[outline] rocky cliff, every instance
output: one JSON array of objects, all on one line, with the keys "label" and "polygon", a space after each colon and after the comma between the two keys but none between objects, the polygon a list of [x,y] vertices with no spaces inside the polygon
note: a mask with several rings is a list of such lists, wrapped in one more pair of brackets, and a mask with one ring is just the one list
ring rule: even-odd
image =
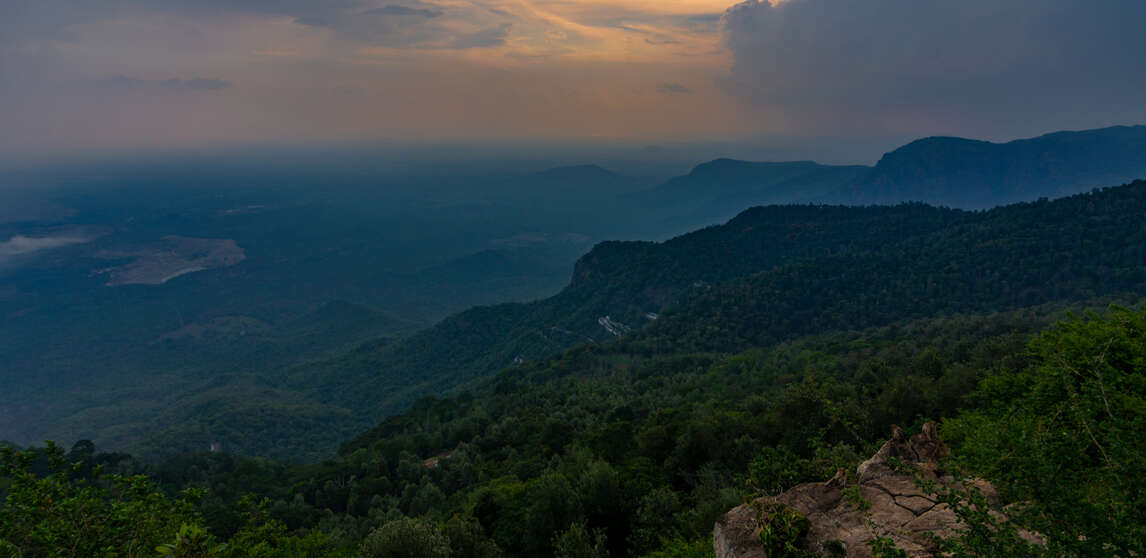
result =
[{"label": "rocky cliff", "polygon": [[[714,528],[714,547],[717,558],[767,558],[768,553],[761,536],[761,529],[781,513],[789,523],[806,519],[806,532],[796,544],[801,550],[824,556],[872,557],[869,542],[877,538],[889,539],[910,557],[936,556],[938,550],[935,538],[954,535],[961,525],[953,511],[917,486],[917,478],[927,479],[949,487],[954,481],[937,464],[949,451],[936,434],[935,424],[927,423],[920,434],[908,438],[901,429],[893,426],[894,436],[872,457],[859,465],[852,475],[843,468],[828,482],[799,485],[775,497],[768,497],[737,507],[719,519]],[[994,489],[986,482],[974,481],[975,485],[995,506],[998,502]]]}]

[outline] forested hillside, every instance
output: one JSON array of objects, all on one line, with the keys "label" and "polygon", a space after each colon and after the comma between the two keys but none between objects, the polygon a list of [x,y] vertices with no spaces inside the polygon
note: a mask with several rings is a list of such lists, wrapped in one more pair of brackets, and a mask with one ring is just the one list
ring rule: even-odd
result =
[{"label": "forested hillside", "polygon": [[[949,138],[924,138],[888,153],[875,167],[715,159],[661,183],[585,164],[544,169],[542,161],[460,161],[401,162],[360,152],[333,154],[290,152],[78,164],[0,172],[0,182],[27,185],[0,192],[0,354],[0,436],[28,445],[43,438],[92,439],[102,446],[156,459],[215,445],[240,454],[309,463],[333,451],[338,443],[428,394],[451,394],[504,367],[536,360],[584,342],[598,343],[652,326],[677,327],[672,310],[692,303],[712,337],[697,347],[737,347],[829,327],[923,316],[940,309],[1011,307],[1132,287],[1138,273],[1125,267],[1134,238],[1112,238],[1112,255],[1074,245],[1044,253],[1049,243],[1120,233],[1131,215],[1098,207],[1088,217],[1071,204],[1038,206],[1034,199],[1070,194],[1146,176],[1143,126],[1057,133],[1004,144]],[[704,293],[721,289],[741,289],[712,297],[743,302],[772,315],[767,335],[751,339]],[[846,207],[801,204],[901,203],[912,200],[968,208],[1021,200],[1033,203],[983,215],[928,206]],[[908,299],[873,289],[885,268],[904,271],[891,279]],[[1023,257],[1022,271],[995,270],[997,259]],[[1063,213],[1041,226],[1043,210]]]},{"label": "forested hillside", "polygon": [[[983,473],[1007,488],[1009,498],[1039,505],[1027,520],[1055,538],[1048,556],[1092,556],[1075,533],[1109,534],[1119,547],[1141,551],[1142,508],[1131,492],[1116,492],[1140,482],[1141,443],[1126,439],[1141,419],[1142,373],[1131,365],[1146,357],[1142,336],[1146,315],[1114,309],[1107,319],[1075,320],[1027,347],[1030,337],[1063,314],[1059,305],[1021,311],[920,320],[885,328],[820,334],[789,343],[732,354],[694,353],[654,354],[629,341],[579,348],[542,362],[503,373],[477,389],[446,400],[427,399],[344,446],[337,457],[312,466],[293,467],[217,454],[190,455],[149,466],[122,454],[99,454],[80,443],[69,452],[29,451],[5,456],[7,503],[0,510],[0,538],[36,557],[65,545],[94,552],[101,540],[133,542],[142,548],[168,543],[174,556],[280,556],[710,556],[712,520],[756,491],[774,492],[804,481],[822,480],[840,467],[852,467],[884,439],[889,424],[917,425],[927,418],[962,417],[943,426],[971,471]],[[1114,345],[1114,372],[1099,370],[1118,394],[1118,422],[1098,416],[1103,445],[1124,437],[1109,470],[1081,427],[1044,433],[1034,416],[1017,421],[1005,410],[1030,390],[1029,378],[1059,370],[1064,356],[1084,367]],[[1081,490],[996,467],[1003,455],[1014,462],[1071,471]],[[1028,556],[1042,553],[1004,554],[992,539],[952,539],[971,556]],[[1041,454],[1039,446],[1020,446],[1017,454],[1006,441],[1040,433],[1046,443],[1079,448],[1066,454]],[[78,463],[74,471],[46,477],[52,461]],[[1084,384],[1089,412],[1098,412],[1097,385]],[[1071,509],[1086,500],[1085,516]],[[1094,491],[1117,496],[1093,500]]]},{"label": "forested hillside", "polygon": [[707,228],[663,243],[603,242],[577,263],[571,284],[557,296],[537,302],[476,308],[450,318],[408,340],[300,366],[281,381],[288,386],[381,418],[426,393],[442,393],[521,360],[527,362],[580,343],[604,341],[614,336],[598,321],[605,317],[637,331],[636,337],[660,336],[697,350],[740,350],[747,346],[769,344],[818,331],[883,325],[894,321],[950,312],[1011,309],[1058,300],[1079,300],[1094,296],[1139,292],[1146,283],[1146,237],[1140,217],[1146,212],[1146,181],[1069,198],[1015,205],[982,212],[969,212],[912,204],[889,207],[773,206],[750,209],[724,225]]},{"label": "forested hillside", "polygon": [[[1017,526],[1041,533],[1044,543],[1031,546],[967,507],[969,525],[981,527],[944,542],[959,556],[1130,556],[1146,552],[1146,508],[1140,498],[1146,453],[1141,434],[1146,415],[1146,311],[1134,309],[1146,291],[1146,181],[1071,197],[972,212],[909,205],[861,208],[803,206],[753,208],[725,224],[662,243],[606,243],[580,262],[571,285],[557,297],[536,303],[476,308],[407,341],[360,349],[312,389],[378,410],[391,402],[386,373],[426,374],[426,388],[458,387],[448,398],[425,398],[352,439],[323,462],[293,466],[217,453],[191,454],[148,464],[122,454],[101,454],[82,441],[69,452],[51,448],[5,453],[0,548],[43,557],[64,546],[94,556],[104,540],[164,549],[171,556],[610,556],[710,556],[712,520],[751,495],[824,479],[870,455],[895,424],[911,429],[936,419],[953,450],[952,468],[996,482]],[[611,340],[594,318],[606,312],[622,324],[653,309],[659,315]],[[553,330],[555,323],[575,338],[525,352],[527,338]]]},{"label": "forested hillside", "polygon": [[750,211],[724,225],[702,230],[661,243],[639,242],[607,242],[599,245],[576,264],[570,286],[551,298],[525,304],[508,304],[470,309],[402,342],[300,367],[286,381],[312,382],[298,388],[323,390],[324,395],[381,416],[398,409],[424,393],[446,390],[510,365],[518,357],[527,362],[580,343],[605,341],[615,336],[599,322],[606,316],[627,328],[640,328],[686,295],[734,278],[831,253],[865,253],[906,236],[936,231],[960,219],[961,213],[918,205],[857,208],[808,206],[776,206]]},{"label": "forested hillside", "polygon": [[[1056,301],[1140,292],[1146,281],[1146,237],[1139,222],[1146,211],[1146,182],[1081,195],[972,212],[909,204],[888,207],[774,206],[749,209],[724,225],[706,228],[662,243],[608,242],[599,245],[576,264],[570,285],[556,296],[531,303],[478,307],[454,316],[407,339],[391,343],[368,343],[348,352],[258,373],[261,384],[294,398],[295,405],[323,404],[315,420],[277,431],[276,436],[308,441],[290,444],[304,455],[270,452],[279,459],[302,460],[334,450],[330,432],[350,433],[404,408],[423,395],[451,392],[505,367],[542,358],[581,343],[600,343],[630,330],[635,338],[671,339],[672,346],[653,345],[649,350],[676,350],[731,351],[783,341],[819,331],[879,326],[901,320],[952,312],[1006,310]],[[210,443],[192,425],[175,425],[153,437],[149,447],[192,450]],[[222,430],[244,438],[246,446],[270,451],[275,442],[255,442],[261,422],[242,421],[244,430]],[[222,406],[217,421],[225,423],[230,412]]]}]

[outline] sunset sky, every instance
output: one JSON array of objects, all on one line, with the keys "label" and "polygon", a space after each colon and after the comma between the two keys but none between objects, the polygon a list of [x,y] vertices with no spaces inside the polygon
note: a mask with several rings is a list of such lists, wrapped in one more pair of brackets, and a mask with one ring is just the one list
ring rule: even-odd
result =
[{"label": "sunset sky", "polygon": [[413,141],[501,139],[679,141],[777,136],[845,137],[950,134],[1002,139],[1054,130],[1146,122],[1145,2],[1130,0],[798,0],[734,4],[718,0],[90,0],[4,0],[0,12],[0,154],[197,147],[207,145],[332,142],[378,139]]}]

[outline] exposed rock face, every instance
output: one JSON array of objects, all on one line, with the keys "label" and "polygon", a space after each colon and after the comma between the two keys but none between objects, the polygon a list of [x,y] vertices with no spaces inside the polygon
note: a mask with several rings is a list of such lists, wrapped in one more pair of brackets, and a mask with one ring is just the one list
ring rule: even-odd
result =
[{"label": "exposed rock face", "polygon": [[[858,486],[858,495],[871,506],[867,510],[858,509],[853,498],[845,498],[844,490],[849,487],[849,475],[842,468],[829,482],[798,485],[778,496],[760,499],[758,503],[778,503],[798,511],[810,521],[811,527],[804,542],[804,549],[827,557],[829,545],[843,547],[849,557],[872,557],[868,541],[876,537],[888,537],[911,557],[935,556],[937,549],[932,535],[942,538],[953,535],[961,523],[950,509],[919,489],[912,474],[895,470],[892,465],[895,460],[913,467],[924,477],[947,485],[953,481],[938,468],[937,461],[947,455],[948,449],[937,437],[934,424],[928,422],[921,433],[908,439],[900,428],[893,426],[894,436],[872,457],[858,466],[852,486]],[[746,503],[734,509],[719,519],[714,528],[714,547],[717,558],[768,558],[759,537],[756,507]],[[997,499],[993,487],[981,480],[974,484],[993,502]]]}]

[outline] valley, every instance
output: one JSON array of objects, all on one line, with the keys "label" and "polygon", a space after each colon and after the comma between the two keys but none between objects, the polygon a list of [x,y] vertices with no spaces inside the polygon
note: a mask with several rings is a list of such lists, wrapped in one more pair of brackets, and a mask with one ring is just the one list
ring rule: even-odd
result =
[{"label": "valley", "polygon": [[[711,556],[716,520],[752,497],[818,489],[826,478],[843,493],[871,491],[845,474],[887,441],[893,424],[909,435],[938,431],[957,460],[943,464],[988,474],[1004,503],[1021,499],[1034,508],[1007,508],[1010,518],[1079,556],[1095,555],[1092,539],[1134,550],[1140,526],[1120,507],[1137,493],[1104,489],[1131,480],[1142,440],[1128,436],[1139,416],[1146,316],[1141,309],[1146,263],[1141,215],[1146,211],[1146,181],[1068,197],[971,212],[911,204],[888,207],[769,206],[749,209],[731,221],[665,242],[605,242],[578,261],[571,285],[541,302],[472,308],[429,329],[388,342],[370,341],[259,384],[231,385],[193,400],[194,416],[227,424],[257,425],[258,430],[214,430],[204,437],[180,423],[170,439],[196,441],[183,455],[148,461],[79,443],[65,455],[81,472],[99,466],[153,480],[153,517],[187,519],[175,490],[201,486],[202,528],[233,541],[352,557],[378,527],[411,529],[407,545],[447,539],[462,556],[534,556],[561,553],[562,545],[597,540],[603,553],[626,556]],[[380,401],[395,408],[319,461],[297,465],[236,455],[219,439],[271,438],[283,449],[305,455]],[[960,507],[953,517],[983,527],[933,543],[1040,556],[1040,547]],[[222,397],[264,398],[274,391],[282,398],[283,416],[268,415],[265,408],[220,407]],[[615,338],[603,332],[621,316],[645,316],[651,300],[660,300],[658,317]],[[1051,479],[1023,474],[1007,465],[1054,468],[1079,490],[1064,490]],[[344,303],[321,311],[334,325],[371,315]],[[324,411],[290,394],[314,394],[357,411]],[[216,328],[268,336],[255,322],[226,318]],[[537,343],[545,331],[567,333],[562,348]],[[1044,437],[1065,441],[1066,455],[1042,453]],[[838,513],[851,517],[865,508],[843,498]],[[24,455],[64,458],[64,450],[50,446]],[[894,545],[928,540],[890,534]],[[974,498],[973,494],[921,494],[929,498]],[[405,381],[407,402],[390,399]],[[1103,403],[1102,389],[1117,389],[1118,396]],[[1074,389],[1075,399],[1044,395]],[[378,370],[407,371],[404,378],[379,374]],[[576,331],[593,332],[596,341],[585,342]],[[324,437],[306,438],[309,429],[324,430]],[[252,494],[263,502],[249,515]],[[1082,418],[1101,426],[1089,434]]]},{"label": "valley", "polygon": [[1142,0],[523,0],[0,1],[0,558],[1146,558],[1146,113]]},{"label": "valley", "polygon": [[[933,181],[963,180],[919,150],[933,140],[922,140],[890,153],[874,167],[715,160],[653,188],[596,166],[574,166],[518,175],[474,173],[468,181],[496,186],[474,197],[423,174],[388,175],[393,182],[378,190],[348,181],[341,188],[360,192],[343,202],[338,190],[308,191],[308,174],[284,177],[248,171],[226,179],[180,169],[181,177],[161,192],[149,186],[174,175],[148,166],[111,171],[104,179],[121,185],[94,199],[65,174],[36,207],[70,208],[51,219],[9,221],[0,270],[1,344],[8,362],[0,371],[0,406],[10,425],[0,436],[27,444],[43,438],[92,439],[99,445],[157,458],[222,442],[230,451],[293,461],[320,459],[343,439],[427,395],[451,393],[516,362],[531,362],[586,341],[596,343],[651,327],[673,327],[673,310],[730,281],[779,267],[794,275],[811,262],[851,269],[851,283],[895,247],[928,262],[926,234],[942,238],[985,225],[985,216],[921,206],[861,210],[832,206],[768,207],[739,212],[749,205],[860,201],[858,183],[914,165]],[[1048,182],[1023,186],[1026,199],[1087,188],[1095,179],[1146,170],[1133,156],[1143,127],[1051,135],[1009,144],[974,143],[977,150],[1034,152],[1028,176],[1044,175],[1040,160],[1061,161]],[[267,419],[248,424],[252,411],[287,420],[301,405],[324,427],[291,426],[289,447],[257,437]],[[1112,144],[1110,163],[1088,162],[1068,171],[1072,145]],[[710,226],[725,219],[733,220],[663,242],[596,242],[614,237],[663,239],[683,227]],[[879,200],[948,200],[927,189]],[[771,308],[782,328],[801,327],[786,317],[806,310]],[[322,310],[336,303],[362,320],[340,325],[341,317]],[[22,411],[50,386],[53,396],[33,415]],[[706,326],[722,331],[736,325],[724,319]],[[995,191],[977,181],[962,190]],[[213,418],[206,420],[200,409],[209,401]],[[429,206],[418,200],[433,191],[436,200]],[[1025,286],[1030,302],[1046,300]],[[1011,290],[1027,278],[1007,281]]]}]

